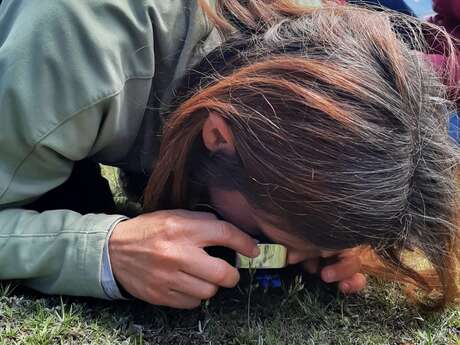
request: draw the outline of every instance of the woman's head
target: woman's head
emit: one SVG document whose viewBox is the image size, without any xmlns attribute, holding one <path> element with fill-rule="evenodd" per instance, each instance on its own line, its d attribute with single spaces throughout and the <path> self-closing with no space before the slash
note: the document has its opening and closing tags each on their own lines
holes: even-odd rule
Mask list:
<svg viewBox="0 0 460 345">
<path fill-rule="evenodd" d="M 422 48 L 413 37 L 419 25 L 394 15 L 347 7 L 331 7 L 316 9 L 297 7 L 287 1 L 272 2 L 249 1 L 247 7 L 231 0 L 223 2 L 222 8 L 229 21 L 218 15 L 214 18 L 228 33 L 222 46 L 209 55 L 190 75 L 185 84 L 193 87 L 181 99 L 166 125 L 161 153 L 146 192 L 145 201 L 147 208 L 170 207 L 185 207 L 190 197 L 190 180 L 206 181 L 209 187 L 239 192 L 264 222 L 323 248 L 334 250 L 361 245 L 370 246 L 386 263 L 422 285 L 423 278 L 400 261 L 400 254 L 405 249 L 417 249 L 425 254 L 435 267 L 445 290 L 447 290 L 444 268 L 453 266 L 451 256 L 457 229 L 453 224 L 456 193 L 455 178 L 458 153 L 448 138 L 446 125 L 449 108 L 444 88 L 414 48 Z M 202 134 L 210 115 L 221 118 L 228 127 L 235 153 L 216 150 L 211 155 Z M 230 136 L 220 133 L 223 139 Z"/>
</svg>

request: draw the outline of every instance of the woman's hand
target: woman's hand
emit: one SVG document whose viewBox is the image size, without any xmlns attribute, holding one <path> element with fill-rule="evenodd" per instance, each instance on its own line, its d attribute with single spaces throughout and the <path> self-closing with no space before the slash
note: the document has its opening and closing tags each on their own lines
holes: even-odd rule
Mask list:
<svg viewBox="0 0 460 345">
<path fill-rule="evenodd" d="M 229 223 L 218 220 L 213 214 L 180 210 L 151 212 L 120 223 L 115 228 L 109 240 L 109 247 L 112 269 L 116 279 L 129 294 L 152 304 L 169 306 L 176 308 L 189 309 L 199 306 L 201 301 L 212 297 L 220 287 L 234 287 L 239 280 L 239 273 L 235 268 L 222 259 L 209 256 L 202 248 L 215 245 L 228 247 L 246 256 L 254 257 L 259 254 L 255 240 Z"/>
<path fill-rule="evenodd" d="M 342 293 L 349 294 L 358 292 L 366 286 L 366 277 L 361 273 L 360 273 L 362 265 L 360 255 L 360 251 L 357 249 L 349 249 L 338 254 L 334 253 L 330 253 L 330 255 L 322 251 L 322 257 L 333 257 L 335 254 L 338 260 L 334 263 L 321 268 L 319 267 L 320 257 L 306 259 L 303 264 L 306 271 L 312 274 L 319 273 L 322 280 L 328 283 L 338 282 L 338 288 Z"/>
</svg>

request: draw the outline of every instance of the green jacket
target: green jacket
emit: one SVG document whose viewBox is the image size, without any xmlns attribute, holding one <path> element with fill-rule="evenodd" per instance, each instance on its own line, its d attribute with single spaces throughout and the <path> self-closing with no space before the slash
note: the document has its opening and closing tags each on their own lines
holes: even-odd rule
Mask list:
<svg viewBox="0 0 460 345">
<path fill-rule="evenodd" d="M 148 111 L 148 118 L 143 118 L 151 89 L 153 100 L 166 97 L 173 81 L 202 54 L 199 42 L 208 37 L 210 27 L 197 7 L 195 1 L 179 0 L 2 0 L 0 9 L 0 279 L 21 279 L 24 284 L 46 293 L 100 297 L 105 298 L 100 281 L 102 251 L 108 232 L 120 216 L 97 214 L 82 215 L 68 210 L 60 210 L 41 213 L 20 209 L 21 205 L 28 203 L 64 182 L 70 175 L 74 162 L 89 157 L 99 162 L 140 171 L 150 168 L 155 153 L 140 146 L 153 147 L 148 134 L 158 122 L 158 113 Z M 139 145 L 135 138 L 142 138 Z"/>
</svg>

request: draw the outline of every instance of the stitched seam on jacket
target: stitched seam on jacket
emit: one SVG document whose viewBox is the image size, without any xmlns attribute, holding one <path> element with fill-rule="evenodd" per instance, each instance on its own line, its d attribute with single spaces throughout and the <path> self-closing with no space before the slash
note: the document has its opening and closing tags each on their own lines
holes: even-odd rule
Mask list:
<svg viewBox="0 0 460 345">
<path fill-rule="evenodd" d="M 4 190 L 0 194 L 0 202 L 8 191 L 18 172 L 22 166 L 27 160 L 34 152 L 39 145 L 50 135 L 60 127 L 80 114 L 84 111 L 91 108 L 100 103 L 108 99 L 119 95 L 128 81 L 138 79 L 149 79 L 153 77 L 152 75 L 146 75 L 144 76 L 132 76 L 125 79 L 120 87 L 111 91 L 111 92 L 101 96 L 88 105 L 83 106 L 79 109 L 58 123 L 52 128 L 38 139 L 36 143 L 32 146 L 30 150 L 25 156 L 18 164 L 14 170 L 12 175 L 7 185 Z"/>
</svg>

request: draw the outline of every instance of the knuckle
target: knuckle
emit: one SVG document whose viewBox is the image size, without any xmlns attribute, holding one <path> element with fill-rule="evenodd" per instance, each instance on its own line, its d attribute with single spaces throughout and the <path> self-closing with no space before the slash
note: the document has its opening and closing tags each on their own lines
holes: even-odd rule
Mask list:
<svg viewBox="0 0 460 345">
<path fill-rule="evenodd" d="M 234 275 L 233 275 L 231 280 L 229 284 L 228 285 L 229 288 L 231 288 L 235 287 L 240 279 L 240 275 L 238 271 L 235 268 L 234 273 Z"/>
<path fill-rule="evenodd" d="M 178 239 L 179 238 L 181 238 L 184 233 L 184 224 L 181 218 L 173 215 L 168 217 L 164 220 L 164 229 L 163 231 L 165 240 L 170 241 L 174 241 Z"/>
<path fill-rule="evenodd" d="M 225 282 L 228 275 L 228 270 L 225 263 L 220 263 L 216 265 L 215 270 L 215 280 L 216 284 L 220 285 L 224 283 Z"/>
<path fill-rule="evenodd" d="M 218 289 L 219 288 L 215 285 L 210 285 L 205 288 L 203 288 L 203 299 L 208 299 L 212 297 L 217 293 Z"/>
<path fill-rule="evenodd" d="M 232 236 L 232 232 L 229 224 L 223 221 L 220 221 L 219 224 L 217 231 L 218 231 L 218 235 L 222 242 L 227 242 L 231 240 Z"/>
<path fill-rule="evenodd" d="M 180 228 L 180 222 L 176 216 L 172 215 L 169 216 L 165 218 L 167 219 L 164 220 L 165 228 L 166 230 L 173 231 Z"/>
</svg>

